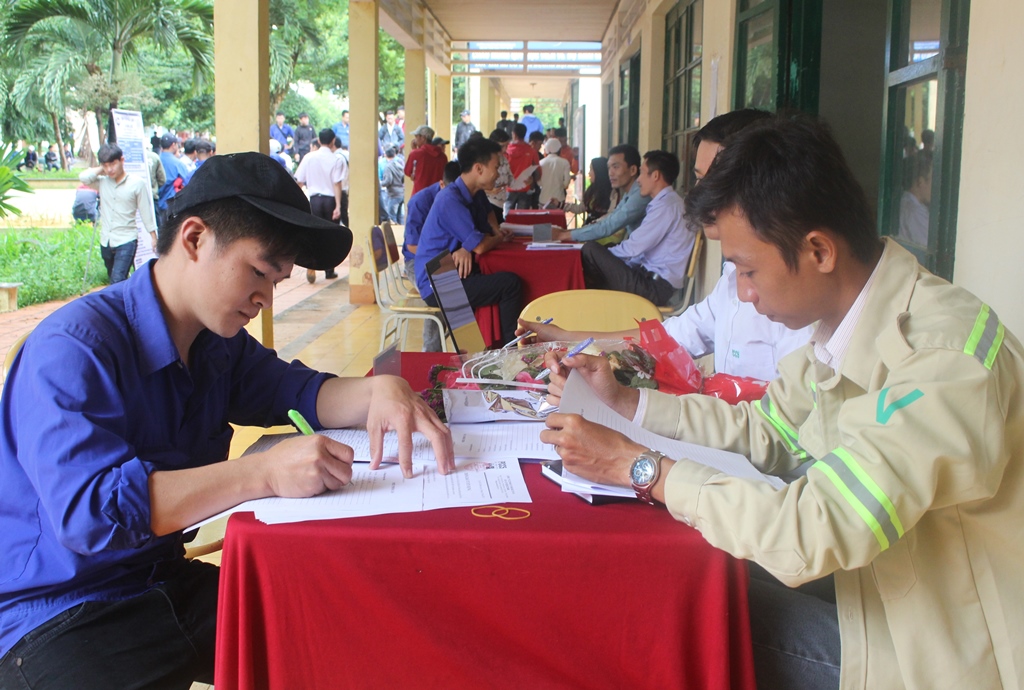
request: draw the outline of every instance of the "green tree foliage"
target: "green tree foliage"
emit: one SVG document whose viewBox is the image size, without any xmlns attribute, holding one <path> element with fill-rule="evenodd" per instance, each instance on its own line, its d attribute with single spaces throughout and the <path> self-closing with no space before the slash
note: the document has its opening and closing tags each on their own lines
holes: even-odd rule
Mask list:
<svg viewBox="0 0 1024 690">
<path fill-rule="evenodd" d="M 12 215 L 20 215 L 22 211 L 9 203 L 12 191 L 27 193 L 32 193 L 32 188 L 22 179 L 20 174 L 17 170 L 17 166 L 24 156 L 24 152 L 14 151 L 13 145 L 8 145 L 0 150 L 0 219 Z"/>
<path fill-rule="evenodd" d="M 15 0 L 6 14 L 4 25 L 5 41 L 10 41 L 16 50 L 23 51 L 36 27 L 61 19 L 78 25 L 82 31 L 90 33 L 103 47 L 109 60 L 106 64 L 96 64 L 97 72 L 91 73 L 90 95 L 102 93 L 97 74 L 104 74 L 107 86 L 105 111 L 118 106 L 125 83 L 122 75 L 126 67 L 132 67 L 136 61 L 141 44 L 148 40 L 165 53 L 179 46 L 189 55 L 192 63 L 192 81 L 195 92 L 201 92 L 213 73 L 213 57 L 212 36 L 213 8 L 211 0 Z"/>
</svg>

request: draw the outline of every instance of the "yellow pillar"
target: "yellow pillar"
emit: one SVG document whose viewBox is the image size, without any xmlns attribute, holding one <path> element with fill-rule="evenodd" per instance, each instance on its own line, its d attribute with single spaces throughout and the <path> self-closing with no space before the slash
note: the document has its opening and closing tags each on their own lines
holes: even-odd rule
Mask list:
<svg viewBox="0 0 1024 690">
<path fill-rule="evenodd" d="M 664 70 L 665 50 L 665 14 L 656 12 L 648 15 L 641 20 L 642 32 L 641 42 L 640 109 L 638 143 L 641 154 L 647 151 L 662 148 L 662 127 L 665 84 Z"/>
<path fill-rule="evenodd" d="M 219 154 L 249 151 L 269 152 L 269 0 L 214 0 L 215 100 L 215 117 L 217 133 L 217 149 Z M 250 323 L 247 330 L 267 347 L 274 347 L 273 309 L 261 311 L 261 318 Z"/>
<path fill-rule="evenodd" d="M 377 169 L 378 101 L 378 0 L 349 0 L 349 81 L 350 109 L 350 172 L 349 217 L 354 240 L 350 263 L 350 301 L 354 304 L 369 304 L 375 301 L 366 261 L 373 259 L 365 255 L 365 247 L 371 229 L 378 221 L 379 198 Z"/>
<path fill-rule="evenodd" d="M 424 49 L 406 49 L 405 54 L 405 80 L 406 144 L 405 155 L 408 156 L 412 146 L 412 138 L 411 134 L 414 129 L 426 123 L 426 66 Z M 408 176 L 405 180 L 405 193 L 407 198 L 411 195 L 412 181 Z"/>
<path fill-rule="evenodd" d="M 434 104 L 436 117 L 436 122 L 431 126 L 435 129 L 436 135 L 450 141 L 453 139 L 452 116 L 452 75 L 436 75 L 436 103 Z"/>
</svg>

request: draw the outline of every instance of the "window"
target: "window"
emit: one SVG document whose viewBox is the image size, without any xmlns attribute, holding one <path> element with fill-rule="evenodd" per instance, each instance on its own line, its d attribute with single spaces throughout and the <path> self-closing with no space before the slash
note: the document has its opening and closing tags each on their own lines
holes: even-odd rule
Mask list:
<svg viewBox="0 0 1024 690">
<path fill-rule="evenodd" d="M 604 111 L 605 117 L 605 144 L 604 151 L 606 152 L 615 145 L 614 136 L 614 120 L 613 113 L 615 112 L 614 103 L 614 93 L 615 89 L 613 83 L 610 83 L 605 86 L 605 107 Z"/>
<path fill-rule="evenodd" d="M 969 0 L 892 0 L 889 30 L 890 44 L 887 58 L 883 164 L 879 209 L 879 234 L 893 236 L 914 254 L 926 268 L 947 279 L 952 279 L 955 242 L 963 111 Z"/>
<path fill-rule="evenodd" d="M 639 48 L 636 53 L 621 64 L 619 83 L 620 87 L 619 114 L 619 138 L 617 143 L 627 143 L 638 147 L 639 135 L 639 115 L 640 91 L 639 87 L 640 73 L 640 53 Z"/>
<path fill-rule="evenodd" d="M 665 93 L 663 117 L 662 148 L 675 154 L 680 158 L 681 172 L 676 185 L 677 190 L 684 192 L 690 187 L 694 152 L 692 148 L 694 136 L 701 126 L 701 95 L 703 28 L 703 0 L 682 0 L 666 15 Z"/>
</svg>

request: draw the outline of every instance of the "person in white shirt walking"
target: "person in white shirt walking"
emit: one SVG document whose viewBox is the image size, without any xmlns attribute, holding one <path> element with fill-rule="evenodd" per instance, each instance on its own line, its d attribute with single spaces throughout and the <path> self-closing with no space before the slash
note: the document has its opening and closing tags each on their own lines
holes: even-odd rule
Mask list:
<svg viewBox="0 0 1024 690">
<path fill-rule="evenodd" d="M 556 138 L 546 140 L 544 146 L 547 155 L 540 161 L 541 177 L 538 204 L 542 208 L 552 200 L 557 201 L 559 206 L 566 200 L 566 189 L 571 179 L 571 169 L 570 162 L 559 155 L 562 146 L 560 141 Z"/>
<path fill-rule="evenodd" d="M 141 216 L 143 225 L 150 235 L 154 252 L 157 244 L 157 231 L 153 205 L 152 189 L 145 180 L 127 173 L 124 168 L 124 157 L 121 149 L 115 144 L 104 144 L 96 155 L 102 165 L 86 170 L 79 175 L 81 183 L 99 192 L 100 200 L 101 255 L 105 265 L 110 283 L 120 282 L 126 279 L 135 257 L 138 233 L 135 215 Z"/>
<path fill-rule="evenodd" d="M 342 186 L 345 172 L 343 159 L 335 154 L 336 137 L 332 129 L 326 128 L 319 132 L 318 138 L 322 146 L 302 158 L 295 175 L 296 183 L 308 190 L 311 211 L 314 216 L 337 223 L 341 219 L 342 207 Z M 316 274 L 314 270 L 307 268 L 307 280 L 311 283 L 315 282 Z M 338 277 L 333 268 L 324 272 L 327 279 Z"/>
</svg>

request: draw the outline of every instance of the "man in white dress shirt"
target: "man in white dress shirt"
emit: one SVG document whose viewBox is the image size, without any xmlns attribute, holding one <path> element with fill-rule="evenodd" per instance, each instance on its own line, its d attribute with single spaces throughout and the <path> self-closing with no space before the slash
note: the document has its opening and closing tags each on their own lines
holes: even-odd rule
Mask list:
<svg viewBox="0 0 1024 690">
<path fill-rule="evenodd" d="M 695 358 L 714 353 L 715 372 L 769 381 L 777 377 L 779 360 L 808 342 L 813 327 L 792 330 L 759 314 L 753 306 L 738 299 L 735 265 L 728 261 L 723 264 L 723 274 L 713 290 L 703 301 L 691 306 L 680 315 L 666 319 L 664 323 L 667 332 Z M 711 120 L 696 136 L 697 150 L 694 172 L 697 181 L 703 178 L 715 157 L 730 137 L 752 123 L 770 117 L 768 112 L 746 109 L 721 115 Z M 639 339 L 639 329 L 610 333 L 565 331 L 554 324 L 544 325 L 521 321 L 522 329 L 531 328 L 541 340 L 579 340 L 588 337 L 616 339 L 627 337 Z M 718 240 L 717 227 L 709 226 L 704 229 L 709 239 Z"/>
<path fill-rule="evenodd" d="M 653 150 L 645 154 L 638 179 L 641 195 L 651 198 L 640 226 L 622 243 L 610 249 L 596 242 L 588 242 L 582 248 L 582 259 L 586 288 L 617 290 L 637 294 L 659 305 L 668 304 L 676 290 L 681 288 L 695 239 L 695 232 L 689 228 L 683 218 L 683 201 L 673 188 L 680 169 L 678 158 L 669 151 Z"/>
<path fill-rule="evenodd" d="M 308 191 L 312 215 L 337 223 L 341 217 L 342 207 L 342 187 L 344 176 L 344 161 L 335 154 L 336 137 L 332 129 L 326 128 L 319 132 L 318 138 L 322 146 L 303 157 L 295 174 L 295 178 L 300 187 L 305 187 Z M 307 268 L 307 280 L 311 283 L 315 282 L 316 274 L 314 270 Z M 338 274 L 332 269 L 325 272 L 325 278 L 335 278 Z"/>
</svg>

